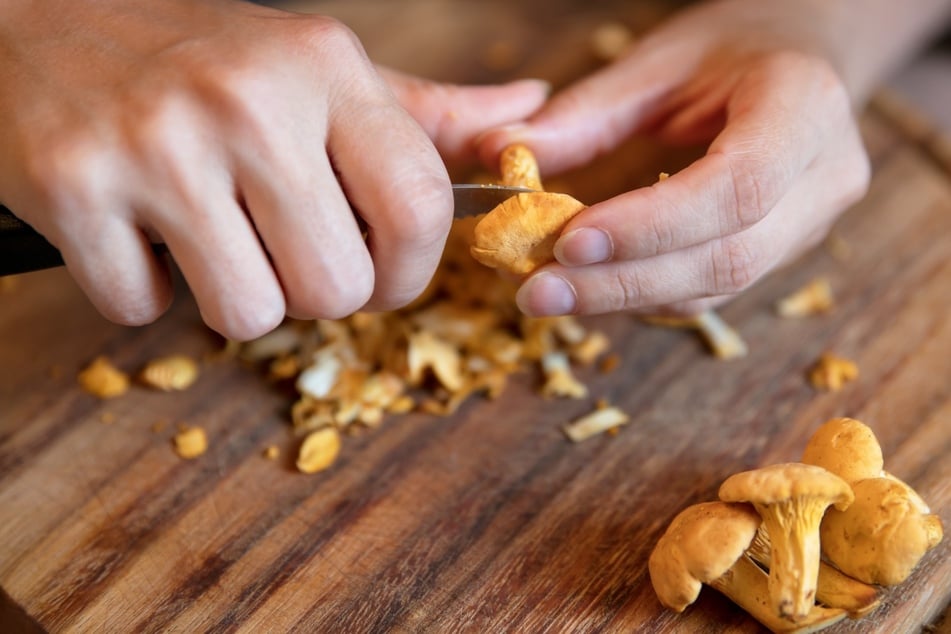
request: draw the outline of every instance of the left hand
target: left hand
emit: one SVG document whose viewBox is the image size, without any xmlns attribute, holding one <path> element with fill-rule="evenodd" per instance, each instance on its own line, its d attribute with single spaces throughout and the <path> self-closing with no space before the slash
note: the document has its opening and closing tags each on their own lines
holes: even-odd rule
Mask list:
<svg viewBox="0 0 951 634">
<path fill-rule="evenodd" d="M 544 174 L 573 168 L 617 146 L 634 133 L 648 134 L 677 145 L 712 141 L 705 156 L 665 181 L 621 195 L 588 208 L 569 223 L 555 246 L 557 261 L 536 272 L 524 282 L 518 294 L 519 307 L 529 315 L 588 314 L 619 311 L 696 313 L 721 303 L 820 241 L 841 212 L 866 192 L 870 171 L 845 84 L 831 65 L 813 15 L 791 20 L 790 9 L 747 0 L 708 3 L 684 12 L 635 45 L 614 64 L 559 93 L 525 124 L 496 130 L 484 137 L 481 149 L 484 160 L 491 162 L 506 144 L 522 141 L 535 151 Z"/>
</svg>

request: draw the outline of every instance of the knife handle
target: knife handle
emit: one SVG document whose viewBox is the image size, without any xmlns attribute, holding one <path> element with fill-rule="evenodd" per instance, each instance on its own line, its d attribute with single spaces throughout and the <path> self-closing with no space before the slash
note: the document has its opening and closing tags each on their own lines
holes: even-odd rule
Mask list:
<svg viewBox="0 0 951 634">
<path fill-rule="evenodd" d="M 0 276 L 30 272 L 64 265 L 64 261 L 59 251 L 40 234 L 16 216 L 7 208 L 0 204 Z M 167 252 L 167 245 L 152 243 L 152 250 L 157 256 Z"/>
<path fill-rule="evenodd" d="M 37 232 L 18 218 L 6 207 L 0 206 L 0 276 L 39 270 L 64 265 L 63 259 L 59 251 Z"/>
</svg>

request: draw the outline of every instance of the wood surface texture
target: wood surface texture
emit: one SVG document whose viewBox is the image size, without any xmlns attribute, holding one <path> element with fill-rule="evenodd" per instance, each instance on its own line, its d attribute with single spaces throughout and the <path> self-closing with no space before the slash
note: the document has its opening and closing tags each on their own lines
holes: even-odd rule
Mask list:
<svg viewBox="0 0 951 634">
<path fill-rule="evenodd" d="M 197 384 L 184 393 L 164 394 L 137 387 L 121 398 L 103 402 L 79 391 L 76 372 L 99 353 L 131 372 L 158 355 L 184 352 L 201 358 L 222 345 L 205 327 L 182 284 L 172 310 L 155 324 L 138 329 L 111 325 L 96 314 L 63 269 L 23 275 L 0 296 L 0 611 L 0 631 L 105 632 L 759 632 L 757 623 L 710 588 L 681 616 L 664 610 L 655 598 L 646 570 L 647 557 L 669 520 L 688 504 L 715 499 L 719 484 L 735 471 L 798 459 L 809 434 L 828 417 L 848 415 L 869 423 L 883 444 L 887 469 L 915 487 L 951 528 L 951 183 L 948 168 L 885 111 L 872 109 L 862 121 L 875 172 L 869 195 L 837 223 L 835 233 L 851 247 L 851 257 L 841 261 L 821 246 L 765 280 L 720 312 L 751 346 L 748 358 L 719 362 L 688 332 L 648 327 L 623 314 L 586 320 L 608 333 L 623 362 L 613 374 L 582 371 L 593 397 L 584 401 L 547 401 L 536 395 L 538 375 L 522 372 L 498 401 L 472 399 L 448 419 L 416 414 L 390 419 L 378 430 L 345 439 L 341 458 L 329 471 L 308 477 L 295 471 L 288 410 L 295 396 L 268 383 L 259 371 L 231 362 L 207 363 Z M 560 86 L 596 66 L 585 45 L 593 26 L 615 15 L 639 28 L 659 15 L 649 4 L 613 2 L 340 2 L 316 3 L 354 26 L 373 58 L 436 78 L 478 82 L 539 75 Z M 905 583 L 884 593 L 882 606 L 868 618 L 835 626 L 827 632 L 916 632 L 939 617 L 951 598 L 951 539 L 945 538 Z M 653 181 L 659 171 L 674 171 L 688 159 L 636 142 L 561 181 L 586 203 Z M 838 302 L 831 314 L 802 320 L 781 320 L 772 303 L 819 275 L 829 276 Z M 590 410 L 600 396 L 630 412 L 633 421 L 619 432 L 572 445 L 560 425 Z M 826 350 L 856 360 L 861 377 L 838 393 L 818 393 L 804 379 L 808 367 Z M 177 422 L 202 425 L 209 431 L 209 453 L 191 462 L 177 458 L 169 442 Z M 495 40 L 514 44 L 516 63 L 505 69 L 487 69 L 479 55 Z M 283 449 L 277 463 L 261 457 L 269 443 Z M 170 424 L 157 434 L 151 427 L 160 420 Z"/>
</svg>

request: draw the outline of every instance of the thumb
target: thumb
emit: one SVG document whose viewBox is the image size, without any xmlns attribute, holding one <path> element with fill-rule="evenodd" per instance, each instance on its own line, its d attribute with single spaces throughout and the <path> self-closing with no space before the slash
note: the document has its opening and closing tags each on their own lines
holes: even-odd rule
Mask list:
<svg viewBox="0 0 951 634">
<path fill-rule="evenodd" d="M 399 102 L 422 127 L 446 161 L 453 162 L 475 158 L 474 139 L 489 129 L 525 120 L 540 108 L 550 92 L 550 84 L 544 80 L 528 79 L 515 81 L 504 85 L 482 86 L 466 86 L 438 83 L 385 68 L 379 68 L 380 73 L 390 86 Z"/>
</svg>

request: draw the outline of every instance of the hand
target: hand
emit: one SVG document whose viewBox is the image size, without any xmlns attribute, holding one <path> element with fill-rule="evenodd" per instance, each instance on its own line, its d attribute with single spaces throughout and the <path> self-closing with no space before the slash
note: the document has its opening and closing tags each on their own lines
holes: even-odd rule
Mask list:
<svg viewBox="0 0 951 634">
<path fill-rule="evenodd" d="M 438 262 L 453 213 L 447 171 L 432 141 L 458 156 L 470 148 L 469 141 L 484 128 L 527 117 L 543 102 L 547 90 L 541 82 L 520 82 L 503 87 L 470 89 L 438 86 L 388 72 L 389 87 L 348 29 L 326 17 L 297 15 L 231 0 L 131 2 L 120 0 L 75 3 L 47 0 L 8 1 L 0 18 L 0 75 L 6 87 L 0 96 L 0 199 L 60 249 L 71 274 L 104 316 L 123 324 L 142 324 L 157 318 L 172 300 L 167 266 L 150 250 L 149 241 L 164 241 L 193 292 L 205 322 L 223 335 L 240 340 L 255 337 L 277 325 L 286 316 L 336 318 L 360 309 L 387 309 L 407 303 L 423 290 Z"/>
<path fill-rule="evenodd" d="M 635 45 L 616 63 L 558 94 L 526 124 L 489 132 L 482 144 L 483 160 L 492 161 L 506 144 L 520 140 L 534 149 L 544 173 L 555 173 L 583 163 L 639 132 L 676 144 L 711 142 L 705 156 L 665 181 L 596 204 L 572 219 L 555 246 L 558 263 L 543 268 L 524 282 L 518 294 L 519 307 L 530 315 L 621 311 L 697 313 L 726 300 L 819 241 L 839 214 L 866 192 L 870 172 L 846 88 L 828 61 L 821 29 L 816 29 L 815 18 L 796 9 L 811 3 L 764 3 L 754 0 L 709 3 L 683 13 Z"/>
</svg>

